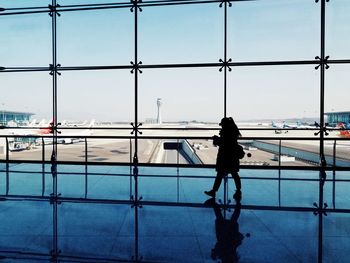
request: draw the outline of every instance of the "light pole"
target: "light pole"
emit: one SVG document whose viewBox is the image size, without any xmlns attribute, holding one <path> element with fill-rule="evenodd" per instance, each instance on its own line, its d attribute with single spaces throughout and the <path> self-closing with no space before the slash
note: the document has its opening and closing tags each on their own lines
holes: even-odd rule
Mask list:
<svg viewBox="0 0 350 263">
<path fill-rule="evenodd" d="M 2 125 L 5 125 L 5 111 L 4 106 L 5 108 L 5 103 L 0 104 L 2 105 Z"/>
<path fill-rule="evenodd" d="M 157 124 L 162 124 L 161 113 L 161 104 L 162 106 L 161 98 L 157 98 Z"/>
</svg>

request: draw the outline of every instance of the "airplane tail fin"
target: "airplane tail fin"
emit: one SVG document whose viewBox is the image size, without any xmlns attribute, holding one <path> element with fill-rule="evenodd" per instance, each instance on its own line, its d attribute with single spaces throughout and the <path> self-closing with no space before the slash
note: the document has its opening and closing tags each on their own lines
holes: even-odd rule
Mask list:
<svg viewBox="0 0 350 263">
<path fill-rule="evenodd" d="M 30 127 L 35 127 L 36 125 L 36 119 L 34 119 L 27 125 Z"/>
<path fill-rule="evenodd" d="M 95 119 L 92 119 L 89 124 L 88 127 L 90 128 L 94 127 L 95 123 Z"/>
<path fill-rule="evenodd" d="M 43 119 L 39 122 L 38 126 L 41 127 L 45 126 L 46 121 L 47 120 Z"/>
<path fill-rule="evenodd" d="M 344 124 L 344 123 L 341 122 L 336 125 L 341 129 L 345 129 L 346 128 Z"/>
</svg>

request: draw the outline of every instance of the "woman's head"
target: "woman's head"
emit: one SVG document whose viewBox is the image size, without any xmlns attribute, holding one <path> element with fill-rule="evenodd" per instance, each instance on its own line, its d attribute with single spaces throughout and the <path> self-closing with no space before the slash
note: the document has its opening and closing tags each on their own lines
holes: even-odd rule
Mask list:
<svg viewBox="0 0 350 263">
<path fill-rule="evenodd" d="M 240 137 L 241 135 L 240 131 L 239 130 L 232 117 L 226 117 L 222 118 L 220 123 L 219 124 L 222 128 L 223 131 L 226 132 L 230 133 L 237 137 Z"/>
</svg>

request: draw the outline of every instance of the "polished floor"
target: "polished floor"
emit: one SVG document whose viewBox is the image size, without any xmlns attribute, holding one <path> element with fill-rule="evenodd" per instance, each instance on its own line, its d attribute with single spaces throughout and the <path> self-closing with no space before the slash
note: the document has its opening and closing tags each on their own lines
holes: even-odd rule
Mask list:
<svg viewBox="0 0 350 263">
<path fill-rule="evenodd" d="M 324 191 L 324 199 L 330 209 L 326 216 L 322 216 L 322 254 L 319 248 L 319 230 L 320 216 L 314 214 L 314 202 L 318 203 L 319 193 L 318 172 L 312 171 L 241 170 L 244 195 L 240 205 L 231 199 L 234 188 L 231 178 L 228 182 L 229 194 L 224 199 L 223 184 L 216 200 L 209 200 L 202 191 L 209 189 L 213 181 L 214 170 L 210 169 L 144 167 L 139 169 L 138 194 L 142 199 L 135 203 L 130 202 L 130 195 L 135 196 L 135 180 L 130 178 L 130 167 L 100 166 L 89 166 L 85 174 L 85 166 L 59 165 L 58 170 L 57 192 L 61 195 L 56 200 L 49 199 L 52 189 L 52 178 L 49 164 L 44 167 L 38 164 L 10 165 L 9 171 L 1 165 L 0 180 L 0 262 L 46 262 L 50 260 L 60 262 L 252 262 L 317 262 L 320 255 L 323 262 L 349 262 L 350 244 L 350 197 L 348 172 L 337 172 L 336 177 L 342 181 L 326 181 Z M 58 250 L 57 257 L 52 257 L 50 253 L 56 246 Z M 327 179 L 333 178 L 331 173 Z M 303 181 L 295 181 L 296 177 Z M 279 177 L 285 180 L 278 181 Z"/>
</svg>

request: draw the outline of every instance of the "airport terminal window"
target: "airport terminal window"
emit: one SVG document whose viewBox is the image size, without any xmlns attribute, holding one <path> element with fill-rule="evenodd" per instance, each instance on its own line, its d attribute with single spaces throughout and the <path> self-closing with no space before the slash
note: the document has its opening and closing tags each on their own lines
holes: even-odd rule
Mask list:
<svg viewBox="0 0 350 263">
<path fill-rule="evenodd" d="M 218 9 L 216 3 L 213 4 L 199 5 L 160 6 L 156 7 L 145 7 L 139 18 L 139 53 L 140 59 L 143 63 L 148 64 L 199 63 L 216 63 L 223 55 L 223 29 L 222 25 L 223 19 L 223 15 L 222 10 Z"/>
<path fill-rule="evenodd" d="M 277 119 L 286 119 L 292 115 L 296 118 L 302 119 L 308 116 L 315 116 L 315 120 L 319 123 L 319 77 L 315 72 L 314 65 L 298 66 L 288 66 L 278 67 L 274 66 L 256 67 L 234 67 L 232 72 L 228 76 L 228 90 L 227 105 L 228 115 L 237 118 L 244 115 L 248 120 L 254 114 L 256 120 L 267 120 L 272 116 L 276 116 Z M 279 78 L 274 77 L 279 75 Z M 300 96 L 295 94 L 302 94 Z"/>
<path fill-rule="evenodd" d="M 157 108 L 154 102 L 154 98 L 161 98 L 162 104 L 162 119 L 166 122 L 167 120 L 184 122 L 189 121 L 196 120 L 200 122 L 204 122 L 208 121 L 215 123 L 220 119 L 223 113 L 223 97 L 222 78 L 221 74 L 217 69 L 209 68 L 182 68 L 178 69 L 145 69 L 140 78 L 139 84 L 140 88 L 139 93 L 140 97 L 139 101 L 140 105 L 140 119 L 151 119 L 156 116 Z M 210 109 L 206 107 L 210 105 Z"/>
<path fill-rule="evenodd" d="M 91 0 L 0 1 L 0 88 L 0 201 L 19 203 L 4 210 L 5 223 L 11 225 L 8 218 L 17 218 L 15 232 L 26 233 L 20 226 L 18 207 L 26 210 L 25 227 L 35 221 L 32 236 L 38 234 L 38 243 L 27 248 L 24 240 L 13 240 L 21 248 L 20 253 L 0 240 L 0 257 L 12 258 L 29 256 L 38 259 L 113 262 L 117 260 L 139 262 L 141 253 L 148 261 L 183 261 L 184 252 L 169 255 L 167 246 L 151 254 L 147 242 L 149 233 L 158 232 L 150 243 L 161 244 L 183 243 L 192 248 L 207 243 L 208 221 L 198 219 L 197 215 L 207 217 L 214 214 L 203 203 L 203 191 L 213 180 L 217 149 L 212 144 L 212 135 L 219 132 L 219 120 L 225 116 L 233 116 L 241 128 L 242 136 L 239 141 L 252 156 L 241 159 L 241 173 L 245 191 L 242 215 L 277 237 L 275 258 L 288 253 L 290 262 L 336 262 L 334 244 L 342 244 L 343 227 L 340 234 L 335 230 L 350 216 L 348 187 L 350 165 L 348 124 L 328 123 L 343 117 L 341 112 L 348 110 L 348 94 L 350 6 L 347 0 L 259 0 L 255 1 L 235 0 L 143 0 Z M 234 190 L 226 178 L 217 196 L 225 213 L 232 214 L 239 207 L 229 202 Z M 19 123 L 9 121 L 11 111 L 33 115 L 30 120 Z M 195 235 L 168 226 L 185 226 L 184 217 L 194 225 Z M 103 249 L 92 254 L 91 241 L 103 243 Z M 347 247 L 336 255 L 340 261 L 350 252 Z M 8 226 L 2 234 L 9 237 L 13 234 Z M 276 214 L 282 218 L 277 224 L 271 223 Z M 303 246 L 290 247 L 301 239 Z M 172 242 L 163 242 L 163 233 Z M 95 240 L 95 230 L 102 234 Z M 47 219 L 43 226 L 37 224 Z M 79 247 L 79 242 L 89 245 Z M 155 227 L 154 222 L 164 223 Z M 330 216 L 325 221 L 326 211 Z"/>
<path fill-rule="evenodd" d="M 320 53 L 319 36 L 320 29 L 319 16 L 319 11 L 315 6 L 313 1 L 305 1 L 301 0 L 291 1 L 284 1 L 264 0 L 262 1 L 242 1 L 232 2 L 233 6 L 229 9 L 228 24 L 228 51 L 229 57 L 236 61 L 268 61 L 291 60 L 311 60 Z"/>
<path fill-rule="evenodd" d="M 71 116 L 71 119 L 81 119 L 90 122 L 94 119 L 105 123 L 110 122 L 118 118 L 119 120 L 127 123 L 133 120 L 134 98 L 133 81 L 132 76 L 128 70 L 107 70 L 105 71 L 83 71 L 71 72 L 73 71 L 62 72 L 62 78 L 59 79 L 58 97 L 61 99 L 58 102 L 58 113 L 59 119 L 66 120 L 65 116 Z M 109 118 L 104 114 L 99 114 L 103 112 L 108 112 Z M 77 108 L 77 101 L 79 103 Z"/>
</svg>

